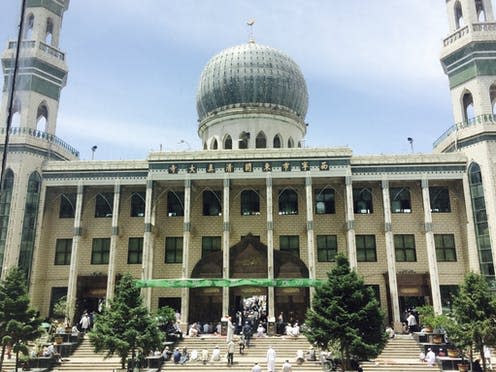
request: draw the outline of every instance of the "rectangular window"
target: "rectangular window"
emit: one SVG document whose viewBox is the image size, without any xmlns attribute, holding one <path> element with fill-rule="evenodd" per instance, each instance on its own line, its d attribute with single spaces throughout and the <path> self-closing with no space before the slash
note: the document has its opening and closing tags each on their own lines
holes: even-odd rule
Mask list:
<svg viewBox="0 0 496 372">
<path fill-rule="evenodd" d="M 219 191 L 211 191 L 207 190 L 203 192 L 203 216 L 220 216 L 222 213 L 222 202 L 221 204 L 222 193 Z"/>
<path fill-rule="evenodd" d="M 411 205 L 411 201 L 410 190 L 407 188 L 390 188 L 390 193 L 391 213 L 411 213 L 412 209 Z"/>
<path fill-rule="evenodd" d="M 55 305 L 59 302 L 61 298 L 67 296 L 67 287 L 52 287 L 51 290 L 50 302 L 49 309 L 49 317 L 53 317 L 54 309 Z"/>
<path fill-rule="evenodd" d="M 394 236 L 394 242 L 396 262 L 416 262 L 416 256 L 415 239 L 413 234 L 399 234 Z"/>
<path fill-rule="evenodd" d="M 429 187 L 429 194 L 430 198 L 431 212 L 436 213 L 444 213 L 451 212 L 450 203 L 449 191 L 448 187 Z"/>
<path fill-rule="evenodd" d="M 457 297 L 459 292 L 459 288 L 458 285 L 440 285 L 441 304 L 442 306 L 443 313 L 447 313 L 451 311 L 452 309 L 453 299 Z"/>
<path fill-rule="evenodd" d="M 315 189 L 315 214 L 335 214 L 335 189 L 325 188 L 323 189 Z"/>
<path fill-rule="evenodd" d="M 169 191 L 167 194 L 167 201 L 168 215 L 169 217 L 184 216 L 184 192 L 178 191 Z"/>
<path fill-rule="evenodd" d="M 128 249 L 128 258 L 127 263 L 130 264 L 141 264 L 142 262 L 143 246 L 143 238 L 141 237 L 131 237 L 133 238 L 129 238 Z"/>
<path fill-rule="evenodd" d="M 206 237 L 202 237 L 202 257 L 204 257 L 214 252 L 222 250 L 221 249 L 221 237 L 219 236 L 204 236 Z"/>
<path fill-rule="evenodd" d="M 76 193 L 63 193 L 60 197 L 60 201 L 59 218 L 74 218 L 75 214 L 76 197 Z"/>
<path fill-rule="evenodd" d="M 337 239 L 336 235 L 317 235 L 317 252 L 318 262 L 331 262 L 335 261 L 335 257 L 337 253 Z"/>
<path fill-rule="evenodd" d="M 132 193 L 131 202 L 131 217 L 144 217 L 145 211 L 145 192 L 134 192 Z"/>
<path fill-rule="evenodd" d="M 183 237 L 166 237 L 165 246 L 165 263 L 182 263 L 183 241 Z"/>
<path fill-rule="evenodd" d="M 279 238 L 280 250 L 283 251 L 290 253 L 298 257 L 299 257 L 299 236 L 297 235 L 281 235 Z"/>
<path fill-rule="evenodd" d="M 55 260 L 54 264 L 57 265 L 69 265 L 70 263 L 72 248 L 72 239 L 57 239 L 56 241 Z"/>
<path fill-rule="evenodd" d="M 377 262 L 376 249 L 376 244 L 375 235 L 356 235 L 356 242 L 357 262 Z"/>
<path fill-rule="evenodd" d="M 364 188 L 353 188 L 353 194 L 354 214 L 368 214 L 373 213 L 372 190 L 366 187 Z"/>
<path fill-rule="evenodd" d="M 104 217 L 112 217 L 113 195 L 113 193 L 100 193 L 96 196 L 95 201 L 95 217 L 101 218 Z"/>
<path fill-rule="evenodd" d="M 94 238 L 93 241 L 92 247 L 91 264 L 108 264 L 109 260 L 110 242 L 110 238 Z"/>
<path fill-rule="evenodd" d="M 457 261 L 454 234 L 435 234 L 434 237 L 435 241 L 436 255 L 438 262 L 453 262 Z"/>
<path fill-rule="evenodd" d="M 371 288 L 374 293 L 374 295 L 379 304 L 381 303 L 380 292 L 380 287 L 379 285 L 369 284 L 364 285 L 369 288 Z"/>
</svg>

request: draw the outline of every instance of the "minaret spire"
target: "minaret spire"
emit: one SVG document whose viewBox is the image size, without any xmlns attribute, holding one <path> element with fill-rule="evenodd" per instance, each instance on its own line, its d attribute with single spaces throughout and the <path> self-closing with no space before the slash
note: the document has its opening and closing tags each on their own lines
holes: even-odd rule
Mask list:
<svg viewBox="0 0 496 372">
<path fill-rule="evenodd" d="M 255 43 L 253 28 L 253 27 L 255 23 L 255 19 L 251 18 L 253 19 L 249 19 L 246 24 L 249 28 L 249 43 Z"/>
</svg>

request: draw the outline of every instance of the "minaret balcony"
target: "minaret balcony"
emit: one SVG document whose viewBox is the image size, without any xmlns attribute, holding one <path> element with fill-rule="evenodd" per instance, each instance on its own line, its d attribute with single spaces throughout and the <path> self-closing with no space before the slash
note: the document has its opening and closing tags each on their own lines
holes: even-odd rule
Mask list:
<svg viewBox="0 0 496 372">
<path fill-rule="evenodd" d="M 457 123 L 448 128 L 433 144 L 434 152 L 448 152 L 456 150 L 457 142 L 463 139 L 475 136 L 484 132 L 496 132 L 496 115 L 492 114 L 482 114 L 465 121 Z"/>
<path fill-rule="evenodd" d="M 495 39 L 496 33 L 496 22 L 484 22 L 480 23 L 476 23 L 470 24 L 460 28 L 443 40 L 444 49 L 442 53 L 444 55 L 450 54 L 453 50 L 458 48 L 462 40 L 464 45 L 465 44 L 471 41 L 491 41 Z"/>
<path fill-rule="evenodd" d="M 38 130 L 26 127 L 12 127 L 9 132 L 10 134 L 9 147 L 13 149 L 20 146 L 25 146 L 38 149 L 47 152 L 51 158 L 62 160 L 75 160 L 79 158 L 79 151 L 74 148 L 58 137 L 52 134 Z M 6 128 L 0 128 L 0 137 L 3 145 Z"/>
<path fill-rule="evenodd" d="M 21 55 L 28 53 L 32 53 L 38 50 L 42 52 L 42 55 L 47 55 L 51 56 L 60 61 L 65 61 L 65 54 L 59 50 L 42 41 L 36 40 L 25 40 L 21 42 Z M 17 41 L 9 41 L 7 51 L 14 50 L 17 46 Z M 4 54 L 4 58 L 6 57 Z"/>
</svg>

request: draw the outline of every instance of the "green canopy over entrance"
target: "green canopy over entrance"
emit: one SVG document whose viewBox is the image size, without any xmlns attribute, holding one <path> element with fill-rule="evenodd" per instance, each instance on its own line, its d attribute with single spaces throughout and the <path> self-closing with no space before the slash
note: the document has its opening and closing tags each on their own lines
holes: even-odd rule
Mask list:
<svg viewBox="0 0 496 372">
<path fill-rule="evenodd" d="M 263 287 L 274 287 L 287 288 L 291 287 L 295 288 L 308 287 L 317 287 L 322 285 L 324 281 L 323 280 L 303 278 L 285 279 L 278 278 L 276 279 L 268 279 L 264 278 L 258 279 L 249 278 L 235 279 L 161 279 L 139 280 L 136 281 L 136 286 L 140 288 L 193 288 L 216 287 L 238 287 L 242 286 Z"/>
</svg>

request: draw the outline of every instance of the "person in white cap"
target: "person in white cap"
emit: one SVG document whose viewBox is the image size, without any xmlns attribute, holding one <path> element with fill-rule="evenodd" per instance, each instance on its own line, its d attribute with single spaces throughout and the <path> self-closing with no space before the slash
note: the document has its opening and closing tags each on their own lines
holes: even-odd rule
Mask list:
<svg viewBox="0 0 496 372">
<path fill-rule="evenodd" d="M 425 359 L 427 363 L 428 367 L 433 367 L 434 364 L 436 360 L 436 356 L 434 352 L 433 352 L 431 348 L 428 348 L 428 351 L 426 355 Z"/>
</svg>

